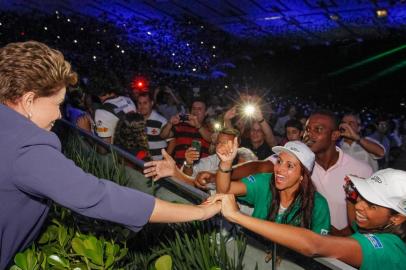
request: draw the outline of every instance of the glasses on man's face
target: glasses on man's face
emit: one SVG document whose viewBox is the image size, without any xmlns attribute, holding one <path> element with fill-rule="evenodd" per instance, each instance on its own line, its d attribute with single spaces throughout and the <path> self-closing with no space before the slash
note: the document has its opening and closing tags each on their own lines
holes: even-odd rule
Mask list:
<svg viewBox="0 0 406 270">
<path fill-rule="evenodd" d="M 359 196 L 359 194 L 354 185 L 347 176 L 345 180 L 346 182 L 347 183 L 343 186 L 346 196 L 346 200 L 354 204 L 356 203 Z"/>
</svg>

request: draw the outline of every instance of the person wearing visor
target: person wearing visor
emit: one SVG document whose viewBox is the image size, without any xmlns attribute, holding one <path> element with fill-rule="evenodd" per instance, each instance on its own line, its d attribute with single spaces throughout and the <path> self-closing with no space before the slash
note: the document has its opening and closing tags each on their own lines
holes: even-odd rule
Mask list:
<svg viewBox="0 0 406 270">
<path fill-rule="evenodd" d="M 225 194 L 218 194 L 210 198 L 208 202 L 222 201 L 222 214 L 229 220 L 257 233 L 279 244 L 287 247 L 304 255 L 314 257 L 318 256 L 333 257 L 362 270 L 395 269 L 404 269 L 406 264 L 406 171 L 391 169 L 386 169 L 375 172 L 370 178 L 365 179 L 350 175 L 344 188 L 347 195 L 347 200 L 355 201 L 356 218 L 353 226 L 354 234 L 348 237 L 321 236 L 309 230 L 268 221 L 259 220 L 245 215 L 239 212 L 233 195 Z"/>
<path fill-rule="evenodd" d="M 221 160 L 216 178 L 217 193 L 230 193 L 239 196 L 238 199 L 254 207 L 253 217 L 265 220 L 271 220 L 278 223 L 289 224 L 310 229 L 316 233 L 324 235 L 328 234 L 330 230 L 330 217 L 328 205 L 326 199 L 320 194 L 316 192 L 310 177 L 315 161 L 315 154 L 303 143 L 299 141 L 291 141 L 282 146 L 276 146 L 271 149 L 277 154 L 277 160 L 274 166 L 274 173 L 257 173 L 244 178 L 240 181 L 230 181 L 232 162 L 237 153 L 237 147 L 236 142 L 229 144 L 217 149 L 217 154 Z"/>
</svg>

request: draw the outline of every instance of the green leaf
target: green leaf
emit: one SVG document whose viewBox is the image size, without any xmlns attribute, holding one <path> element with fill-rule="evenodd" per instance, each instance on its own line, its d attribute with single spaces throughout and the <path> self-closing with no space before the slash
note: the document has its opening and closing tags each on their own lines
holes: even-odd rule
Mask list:
<svg viewBox="0 0 406 270">
<path fill-rule="evenodd" d="M 58 240 L 61 247 L 63 248 L 66 244 L 68 240 L 67 237 L 67 229 L 63 226 L 62 226 L 58 228 Z"/>
<path fill-rule="evenodd" d="M 69 269 L 70 267 L 69 261 L 66 259 L 59 256 L 55 254 L 48 256 L 48 260 L 49 264 L 53 265 L 54 266 L 58 269 Z"/>
<path fill-rule="evenodd" d="M 221 270 L 221 268 L 216 266 L 214 266 L 209 269 L 211 270 Z"/>
<path fill-rule="evenodd" d="M 35 270 L 39 268 L 38 261 L 38 260 L 35 253 L 32 249 L 28 249 L 23 252 L 24 253 L 19 253 L 15 256 L 14 261 L 17 266 L 23 270 Z"/>
<path fill-rule="evenodd" d="M 155 265 L 156 270 L 172 270 L 172 260 L 171 256 L 167 255 L 164 255 L 162 256 L 156 260 Z"/>
<path fill-rule="evenodd" d="M 76 237 L 72 240 L 71 244 L 74 251 L 78 254 L 82 256 L 86 256 L 85 253 L 85 249 L 86 249 L 84 245 L 82 240 L 80 238 Z"/>
</svg>

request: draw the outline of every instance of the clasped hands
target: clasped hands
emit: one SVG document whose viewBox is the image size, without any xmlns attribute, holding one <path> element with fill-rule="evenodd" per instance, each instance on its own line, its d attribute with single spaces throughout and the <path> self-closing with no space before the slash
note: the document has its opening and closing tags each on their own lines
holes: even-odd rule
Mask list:
<svg viewBox="0 0 406 270">
<path fill-rule="evenodd" d="M 219 212 L 221 211 L 222 215 L 228 220 L 232 222 L 236 222 L 238 219 L 238 215 L 240 215 L 241 214 L 234 195 L 232 194 L 221 194 L 219 193 L 214 195 L 207 198 L 207 200 L 203 202 L 200 206 L 203 207 L 209 207 L 212 205 L 217 205 L 221 203 L 221 210 L 219 207 Z"/>
</svg>

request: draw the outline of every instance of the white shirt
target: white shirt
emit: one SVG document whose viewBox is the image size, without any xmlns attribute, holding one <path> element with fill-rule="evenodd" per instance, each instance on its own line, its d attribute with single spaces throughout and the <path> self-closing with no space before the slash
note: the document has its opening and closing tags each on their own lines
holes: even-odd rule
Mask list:
<svg viewBox="0 0 406 270">
<path fill-rule="evenodd" d="M 217 172 L 220 161 L 220 160 L 217 155 L 218 154 L 214 154 L 200 159 L 197 163 L 193 165 L 193 172 L 191 176 L 191 177 L 195 178 L 199 172 L 203 171 L 207 171 L 212 173 L 216 173 Z M 182 165 L 181 170 L 183 170 L 183 166 Z"/>
<path fill-rule="evenodd" d="M 336 147 L 336 149 L 339 153 L 339 157 L 336 163 L 325 171 L 316 161 L 311 177 L 317 191 L 325 197 L 328 203 L 331 217 L 331 225 L 340 230 L 348 226 L 347 212 L 345 194 L 343 187 L 345 183 L 344 179 L 346 175 L 353 174 L 365 178 L 372 176 L 372 169 L 368 164 L 358 160 L 343 152 L 340 148 Z"/>
<path fill-rule="evenodd" d="M 347 143 L 343 140 L 339 143 L 340 148 L 344 151 L 343 152 L 351 156 L 356 159 L 364 162 L 369 164 L 374 172 L 375 172 L 379 169 L 377 160 L 381 158 L 365 150 L 361 145 L 354 141 L 351 145 Z M 364 139 L 366 139 L 375 143 L 379 145 L 385 152 L 385 148 L 379 142 L 374 139 L 369 137 L 365 137 Z"/>
<path fill-rule="evenodd" d="M 117 97 L 113 98 L 104 101 L 103 105 L 108 104 L 114 105 L 111 112 L 102 108 L 95 110 L 95 116 L 96 132 L 98 136 L 102 138 L 106 138 L 113 137 L 117 123 L 118 123 L 119 119 L 117 116 L 118 114 L 123 113 L 125 114 L 131 112 L 136 112 L 136 107 L 130 98 L 122 96 Z"/>
<path fill-rule="evenodd" d="M 160 136 L 161 130 L 162 128 L 167 122 L 166 118 L 159 114 L 154 110 L 152 110 L 152 111 L 146 122 L 146 131 L 148 139 L 148 144 L 150 153 L 153 160 L 162 160 L 161 148 L 162 149 L 167 147 L 167 142 L 163 139 Z"/>
</svg>

